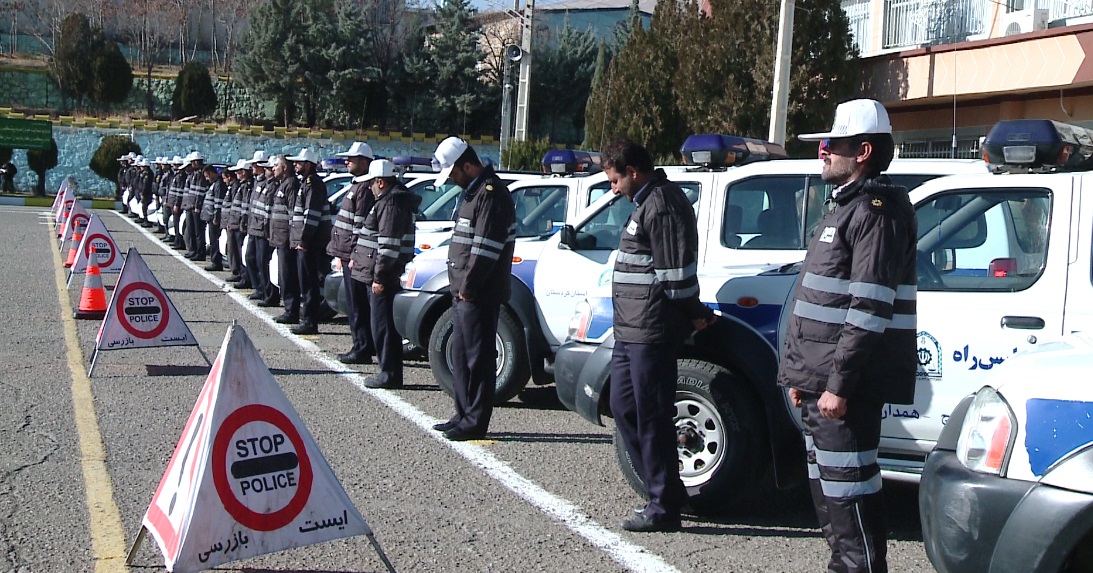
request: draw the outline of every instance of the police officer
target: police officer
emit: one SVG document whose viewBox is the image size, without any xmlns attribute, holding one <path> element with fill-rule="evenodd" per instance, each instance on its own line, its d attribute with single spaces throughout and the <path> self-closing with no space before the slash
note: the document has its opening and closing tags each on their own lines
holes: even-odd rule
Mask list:
<svg viewBox="0 0 1093 573">
<path fill-rule="evenodd" d="M 280 294 L 285 312 L 274 318 L 277 323 L 294 325 L 300 323 L 300 285 L 297 260 L 299 252 L 290 244 L 291 228 L 291 220 L 300 187 L 300 181 L 296 176 L 292 166 L 284 156 L 276 156 L 273 167 L 277 184 L 271 199 L 272 203 L 269 232 L 269 244 L 277 250 Z"/>
<path fill-rule="evenodd" d="M 182 229 L 182 203 L 185 197 L 186 183 L 189 172 L 189 168 L 183 157 L 177 155 L 172 159 L 173 175 L 169 192 L 171 216 L 171 228 L 174 232 L 171 242 L 172 247 L 179 249 L 184 248 L 184 239 Z"/>
<path fill-rule="evenodd" d="M 141 211 L 135 215 L 141 220 L 141 226 L 147 227 L 151 224 L 147 221 L 148 213 L 148 208 L 152 200 L 152 194 L 154 174 L 151 169 L 151 164 L 147 158 L 142 157 L 136 164 L 136 170 L 132 180 L 131 194 L 134 199 L 138 198 L 141 206 Z"/>
<path fill-rule="evenodd" d="M 908 404 L 913 402 L 917 363 L 916 332 L 916 274 L 917 222 L 905 188 L 894 185 L 883 173 L 891 163 L 894 147 L 888 113 L 878 101 L 861 99 L 839 104 L 830 132 L 800 135 L 803 141 L 820 141 L 819 156 L 823 162 L 822 179 L 836 186 L 829 200 L 830 211 L 822 218 L 811 241 L 796 288 L 779 371 L 779 384 L 789 388 L 789 397 L 802 411 L 811 491 L 819 523 L 831 551 L 828 572 L 887 572 L 885 525 L 881 475 L 877 460 L 883 403 Z"/>
<path fill-rule="evenodd" d="M 117 176 L 116 199 L 122 203 L 122 213 L 128 213 L 128 195 L 130 172 L 130 168 L 133 161 L 135 161 L 136 154 L 131 151 L 117 158 L 120 164 Z"/>
<path fill-rule="evenodd" d="M 238 171 L 236 175 L 238 182 L 234 189 L 231 189 L 225 224 L 227 235 L 226 248 L 230 274 L 226 281 L 231 282 L 236 282 L 241 280 L 246 272 L 244 265 L 242 248 L 246 234 L 247 224 L 247 211 L 249 210 L 254 181 L 252 176 L 253 160 L 243 162 L 244 169 Z"/>
<path fill-rule="evenodd" d="M 681 526 L 680 511 L 688 499 L 678 472 L 677 441 L 673 419 L 677 373 L 676 355 L 681 344 L 691 332 L 704 329 L 716 319 L 711 310 L 700 302 L 697 274 L 698 236 L 693 208 L 681 188 L 668 180 L 663 170 L 654 170 L 652 157 L 644 147 L 625 138 L 612 141 L 600 154 L 603 167 L 616 195 L 623 195 L 636 205 L 623 229 L 612 277 L 615 346 L 612 353 L 610 406 L 620 437 L 647 491 L 648 503 L 640 512 L 623 520 L 622 528 L 636 532 L 677 531 Z"/>
<path fill-rule="evenodd" d="M 508 299 L 510 292 L 510 278 L 515 235 L 515 206 L 507 188 L 490 167 L 483 166 L 474 149 L 458 137 L 449 137 L 440 143 L 433 156 L 442 169 L 436 181 L 437 187 L 450 180 L 464 189 L 449 250 L 448 271 L 454 311 L 452 340 L 455 413 L 448 421 L 434 426 L 453 442 L 483 438 L 487 432 L 492 413 L 496 380 L 495 363 L 496 358 L 495 339 L 501 303 Z"/>
<path fill-rule="evenodd" d="M 363 142 L 354 142 L 346 152 L 335 154 L 346 159 L 349 172 L 354 176 L 353 182 L 344 195 L 331 231 L 331 236 L 326 253 L 341 260 L 346 311 L 352 338 L 352 347 L 348 352 L 337 355 L 340 361 L 347 364 L 370 364 L 375 350 L 370 324 L 369 290 L 370 284 L 355 281 L 349 264 L 358 241 L 358 237 L 365 218 L 371 210 L 375 200 L 367 174 L 373 155 L 370 145 Z"/>
<path fill-rule="evenodd" d="M 394 297 L 400 289 L 400 280 L 407 263 L 414 258 L 415 236 L 415 214 L 423 199 L 404 187 L 395 174 L 394 164 L 386 160 L 375 160 L 371 165 L 365 179 L 376 199 L 363 224 L 358 244 L 353 253 L 353 278 L 355 282 L 369 286 L 369 301 L 371 313 L 371 332 L 374 339 L 379 366 L 379 372 L 365 377 L 364 385 L 374 388 L 395 388 L 403 386 L 402 337 L 395 328 L 393 313 Z"/>
<path fill-rule="evenodd" d="M 292 211 L 290 242 L 290 247 L 297 251 L 297 263 L 302 312 L 300 324 L 290 330 L 295 334 L 318 334 L 322 301 L 321 282 L 325 271 L 324 262 L 329 263 L 325 254 L 331 231 L 330 211 L 325 184 L 315 171 L 319 160 L 318 155 L 312 149 L 304 148 L 299 155 L 287 158 L 295 163 L 296 172 L 302 179 Z"/>
<path fill-rule="evenodd" d="M 202 220 L 207 226 L 208 234 L 209 264 L 203 268 L 207 271 L 223 271 L 223 255 L 220 250 L 219 241 L 222 230 L 224 201 L 229 191 L 229 187 L 234 187 L 236 183 L 235 173 L 243 162 L 242 160 L 234 166 L 225 169 L 219 174 L 214 166 L 208 165 L 204 167 L 204 174 L 209 184 L 200 215 Z"/>
<path fill-rule="evenodd" d="M 209 183 L 204 174 L 204 156 L 200 152 L 192 151 L 185 159 L 191 168 L 187 178 L 186 189 L 183 199 L 182 208 L 186 215 L 184 231 L 184 238 L 187 251 L 186 258 L 193 260 L 202 260 L 206 257 L 205 223 L 201 220 L 200 215 Z"/>
<path fill-rule="evenodd" d="M 246 232 L 249 240 L 245 257 L 246 263 L 246 273 L 237 288 L 253 288 L 252 298 L 262 304 L 270 300 L 279 300 L 279 294 L 276 287 L 272 285 L 269 276 L 269 265 L 274 229 L 273 198 L 280 180 L 262 176 L 266 169 L 260 161 L 252 165 L 252 174 L 257 174 L 250 197 L 249 210 Z M 287 226 L 287 214 L 283 219 Z"/>
<path fill-rule="evenodd" d="M 169 158 L 165 157 L 157 157 L 155 164 L 155 173 L 153 183 L 153 190 L 157 211 L 159 215 L 158 222 L 154 224 L 153 233 L 157 234 L 164 232 L 167 222 L 167 213 L 164 209 L 167 190 L 166 182 L 169 171 Z"/>
</svg>

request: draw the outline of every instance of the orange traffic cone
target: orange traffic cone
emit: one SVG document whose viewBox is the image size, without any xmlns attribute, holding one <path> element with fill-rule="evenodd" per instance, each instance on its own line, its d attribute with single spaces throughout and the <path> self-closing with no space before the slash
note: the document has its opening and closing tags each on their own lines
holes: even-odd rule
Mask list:
<svg viewBox="0 0 1093 573">
<path fill-rule="evenodd" d="M 76 319 L 103 319 L 107 310 L 107 302 L 99 268 L 97 262 L 96 248 L 91 247 L 86 271 L 85 280 L 78 309 L 73 315 Z"/>
<path fill-rule="evenodd" d="M 81 242 L 82 242 L 84 230 L 81 225 L 74 230 L 66 260 L 64 263 L 64 268 L 70 268 L 74 264 L 78 254 L 78 248 Z"/>
</svg>

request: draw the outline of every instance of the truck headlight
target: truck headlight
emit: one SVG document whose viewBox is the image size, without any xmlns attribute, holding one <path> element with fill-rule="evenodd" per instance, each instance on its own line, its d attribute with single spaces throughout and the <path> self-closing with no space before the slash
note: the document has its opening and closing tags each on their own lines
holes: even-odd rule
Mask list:
<svg viewBox="0 0 1093 573">
<path fill-rule="evenodd" d="M 592 308 L 587 300 L 583 300 L 576 305 L 574 313 L 568 324 L 567 333 L 568 338 L 572 340 L 585 340 L 592 318 Z"/>
<path fill-rule="evenodd" d="M 400 281 L 404 289 L 413 289 L 416 276 L 416 268 L 411 261 L 406 267 Z"/>
<path fill-rule="evenodd" d="M 1010 451 L 1016 435 L 1017 425 L 1012 411 L 998 392 L 990 387 L 984 387 L 978 391 L 963 421 L 957 447 L 957 456 L 960 462 L 968 468 L 975 471 L 1000 475 L 1008 460 Z"/>
</svg>

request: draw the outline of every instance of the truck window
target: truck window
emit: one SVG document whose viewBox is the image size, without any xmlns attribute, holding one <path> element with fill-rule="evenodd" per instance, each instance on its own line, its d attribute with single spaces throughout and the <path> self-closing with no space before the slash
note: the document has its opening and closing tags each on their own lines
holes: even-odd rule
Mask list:
<svg viewBox="0 0 1093 573">
<path fill-rule="evenodd" d="M 805 198 L 819 196 L 822 190 L 808 185 L 809 178 L 798 175 L 757 177 L 729 184 L 721 238 L 723 246 L 731 248 L 758 249 L 803 249 L 804 231 L 801 222 L 805 207 L 815 202 Z"/>
<path fill-rule="evenodd" d="M 1011 292 L 1023 290 L 1034 284 L 1043 272 L 1050 225 L 1050 192 L 1043 190 L 972 190 L 940 195 L 918 206 L 918 289 L 925 291 L 978 291 Z"/>
<path fill-rule="evenodd" d="M 576 229 L 576 250 L 615 250 L 618 246 L 624 226 L 634 208 L 634 204 L 623 196 L 619 195 L 590 219 Z"/>
<path fill-rule="evenodd" d="M 516 237 L 525 237 L 548 236 L 552 234 L 564 224 L 567 209 L 568 195 L 568 186 L 530 186 L 518 189 L 512 193 L 516 214 Z"/>
<path fill-rule="evenodd" d="M 605 195 L 611 193 L 610 182 L 605 181 L 595 184 L 589 188 L 589 201 L 585 206 L 590 205 Z M 681 182 L 675 181 L 675 183 L 681 187 L 693 206 L 697 205 L 697 202 L 700 194 L 701 184 L 694 182 Z"/>
</svg>

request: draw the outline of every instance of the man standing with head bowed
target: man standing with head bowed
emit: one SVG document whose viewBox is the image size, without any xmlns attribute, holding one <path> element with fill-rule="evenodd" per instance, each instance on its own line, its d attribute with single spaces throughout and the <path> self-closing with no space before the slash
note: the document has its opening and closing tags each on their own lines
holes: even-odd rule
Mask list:
<svg viewBox="0 0 1093 573">
<path fill-rule="evenodd" d="M 496 379 L 496 333 L 501 303 L 509 299 L 510 279 L 515 238 L 515 206 L 507 188 L 491 167 L 483 165 L 474 149 L 458 137 L 449 137 L 440 143 L 433 156 L 442 169 L 436 181 L 438 187 L 449 180 L 464 188 L 449 251 L 448 272 L 453 301 L 452 366 L 455 413 L 448 421 L 434 426 L 453 442 L 480 439 L 486 435 L 492 414 Z"/>
</svg>

